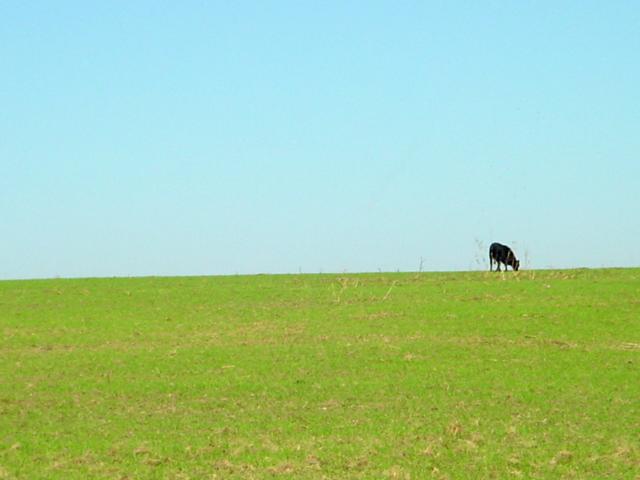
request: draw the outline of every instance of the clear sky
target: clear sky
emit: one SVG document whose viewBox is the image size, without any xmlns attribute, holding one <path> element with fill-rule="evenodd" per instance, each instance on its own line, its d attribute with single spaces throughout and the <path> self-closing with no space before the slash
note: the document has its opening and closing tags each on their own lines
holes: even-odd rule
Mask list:
<svg viewBox="0 0 640 480">
<path fill-rule="evenodd" d="M 544 2 L 300 1 L 217 1 L 1 2 L 0 7 L 0 278 L 417 270 L 422 258 L 424 270 L 485 269 L 491 241 L 511 244 L 526 268 L 640 266 L 640 4 L 636 1 L 553 1 Z"/>
</svg>

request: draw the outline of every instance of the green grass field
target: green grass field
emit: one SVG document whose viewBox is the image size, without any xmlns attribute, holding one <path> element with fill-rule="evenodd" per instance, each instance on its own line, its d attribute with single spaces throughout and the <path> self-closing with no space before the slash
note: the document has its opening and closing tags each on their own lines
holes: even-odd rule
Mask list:
<svg viewBox="0 0 640 480">
<path fill-rule="evenodd" d="M 315 275 L 0 281 L 0 479 L 59 479 L 368 478 L 577 478 L 640 478 L 640 269 L 596 270 L 399 274 Z"/>
</svg>

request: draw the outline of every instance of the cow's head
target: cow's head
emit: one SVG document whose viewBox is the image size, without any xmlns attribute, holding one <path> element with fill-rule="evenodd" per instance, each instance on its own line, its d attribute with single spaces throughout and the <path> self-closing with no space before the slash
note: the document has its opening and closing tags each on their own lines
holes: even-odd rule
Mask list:
<svg viewBox="0 0 640 480">
<path fill-rule="evenodd" d="M 512 266 L 515 271 L 517 271 L 519 270 L 520 262 L 521 261 L 517 260 L 514 259 Z"/>
</svg>

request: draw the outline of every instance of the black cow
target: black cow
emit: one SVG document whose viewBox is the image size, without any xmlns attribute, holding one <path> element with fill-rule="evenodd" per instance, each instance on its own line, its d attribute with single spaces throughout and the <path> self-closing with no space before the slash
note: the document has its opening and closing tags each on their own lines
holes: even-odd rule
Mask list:
<svg viewBox="0 0 640 480">
<path fill-rule="evenodd" d="M 511 266 L 513 270 L 518 271 L 520 263 L 513 252 L 510 247 L 497 243 L 492 243 L 489 250 L 490 264 L 490 271 L 492 271 L 493 261 L 497 262 L 497 271 L 500 271 L 500 263 L 505 264 L 505 271 L 507 271 L 507 266 Z"/>
</svg>

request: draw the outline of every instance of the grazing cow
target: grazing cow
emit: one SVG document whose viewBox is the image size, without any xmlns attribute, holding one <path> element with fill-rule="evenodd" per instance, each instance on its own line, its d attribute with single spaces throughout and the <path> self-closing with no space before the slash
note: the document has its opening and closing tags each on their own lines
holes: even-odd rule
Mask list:
<svg viewBox="0 0 640 480">
<path fill-rule="evenodd" d="M 513 270 L 518 271 L 520 263 L 513 252 L 510 247 L 497 243 L 492 243 L 489 250 L 490 264 L 490 271 L 492 271 L 493 261 L 497 262 L 497 271 L 500 271 L 500 263 L 505 264 L 505 271 L 507 271 L 507 266 L 511 266 Z"/>
</svg>

